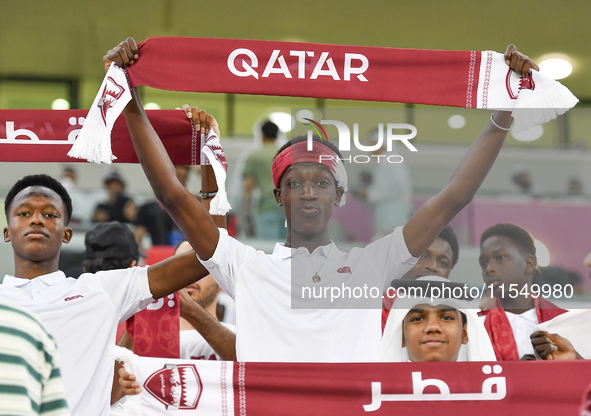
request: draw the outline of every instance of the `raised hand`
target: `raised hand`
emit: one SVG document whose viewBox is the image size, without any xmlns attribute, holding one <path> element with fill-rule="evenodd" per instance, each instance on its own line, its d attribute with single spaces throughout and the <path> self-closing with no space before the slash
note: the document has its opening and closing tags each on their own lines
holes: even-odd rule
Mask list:
<svg viewBox="0 0 591 416">
<path fill-rule="evenodd" d="M 108 51 L 107 54 L 103 57 L 103 61 L 105 66 L 105 71 L 109 71 L 108 70 L 111 64 L 111 62 L 115 62 L 119 67 L 124 68 L 128 66 L 133 64 L 139 58 L 139 54 L 137 45 L 134 39 L 129 37 L 124 41 L 122 42 L 114 48 Z"/>
<path fill-rule="evenodd" d="M 538 65 L 531 59 L 526 55 L 518 51 L 514 44 L 509 44 L 504 55 L 506 62 L 514 71 L 523 76 L 529 73 L 531 69 L 536 69 L 534 70 L 539 71 Z"/>
<path fill-rule="evenodd" d="M 183 104 L 182 109 L 187 117 L 193 121 L 195 129 L 201 132 L 201 134 L 208 134 L 211 128 L 213 129 L 217 136 L 221 139 L 220 135 L 219 126 L 217 120 L 210 114 L 208 114 L 206 110 L 202 109 L 200 110 L 196 107 L 191 107 L 187 104 Z"/>
</svg>

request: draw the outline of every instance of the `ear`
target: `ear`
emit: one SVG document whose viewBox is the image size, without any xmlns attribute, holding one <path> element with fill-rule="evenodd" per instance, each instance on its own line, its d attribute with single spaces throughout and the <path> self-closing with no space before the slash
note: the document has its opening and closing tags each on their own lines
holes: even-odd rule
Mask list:
<svg viewBox="0 0 591 416">
<path fill-rule="evenodd" d="M 344 189 L 341 187 L 337 187 L 336 190 L 336 196 L 334 204 L 336 206 L 338 206 L 344 193 Z"/>
<path fill-rule="evenodd" d="M 10 235 L 8 227 L 5 227 L 3 231 L 4 233 L 4 242 L 7 243 L 11 241 Z"/>
<path fill-rule="evenodd" d="M 274 188 L 273 192 L 274 192 L 275 197 L 276 201 L 279 206 L 283 206 L 282 195 L 281 197 L 281 192 L 280 188 Z"/>
<path fill-rule="evenodd" d="M 64 233 L 62 241 L 63 243 L 67 244 L 69 243 L 71 239 L 73 234 L 73 230 L 69 227 L 66 227 L 64 231 Z"/>
<path fill-rule="evenodd" d="M 130 267 L 135 267 L 137 265 L 137 261 L 136 260 L 132 260 L 132 261 L 129 267 L 132 268 Z"/>
<path fill-rule="evenodd" d="M 406 346 L 404 332 L 404 328 L 402 328 L 402 348 L 405 348 Z"/>
<path fill-rule="evenodd" d="M 525 272 L 529 274 L 533 274 L 534 271 L 536 266 L 536 263 L 533 255 L 528 255 L 525 259 L 526 265 Z"/>
<path fill-rule="evenodd" d="M 469 340 L 467 330 L 467 323 L 463 325 L 462 336 L 462 344 L 467 344 Z"/>
</svg>

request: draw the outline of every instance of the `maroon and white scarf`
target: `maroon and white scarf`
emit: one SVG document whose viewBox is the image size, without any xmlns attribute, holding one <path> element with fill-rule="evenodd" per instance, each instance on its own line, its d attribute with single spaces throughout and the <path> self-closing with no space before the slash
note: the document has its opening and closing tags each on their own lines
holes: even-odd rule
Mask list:
<svg viewBox="0 0 591 416">
<path fill-rule="evenodd" d="M 516 132 L 544 123 L 573 107 L 578 101 L 565 86 L 535 71 L 525 77 L 521 77 L 509 69 L 502 54 L 493 52 L 424 50 L 244 40 L 168 37 L 154 37 L 139 43 L 140 57 L 128 70 L 131 86 L 144 85 L 166 90 L 290 96 L 411 103 L 472 108 L 514 110 Z"/>
<path fill-rule="evenodd" d="M 576 414 L 589 381 L 591 361 L 527 362 L 512 361 L 500 362 L 330 363 L 248 363 L 201 360 L 180 360 L 137 357 L 127 350 L 121 353 L 117 350 L 112 352 L 113 357 L 126 361 L 126 368 L 136 375 L 142 392 L 137 396 L 127 396 L 127 402 L 111 412 L 111 416 L 164 416 L 173 413 L 192 415 L 241 416 L 314 416 L 337 415 L 357 416 L 403 414 L 476 414 L 483 416 L 522 414 L 527 407 L 529 414 L 543 415 Z M 533 383 L 532 380 L 545 380 L 549 378 L 557 381 L 553 383 Z"/>
<path fill-rule="evenodd" d="M 140 57 L 127 73 L 112 65 L 108 72 L 77 139 L 68 155 L 106 164 L 128 155 L 112 154 L 109 135 L 116 120 L 130 98 L 129 87 L 144 85 L 166 90 L 291 96 L 412 103 L 472 108 L 512 110 L 515 121 L 514 131 L 520 131 L 546 122 L 567 111 L 579 101 L 565 86 L 535 71 L 521 78 L 506 65 L 503 55 L 495 52 L 421 50 L 244 40 L 165 37 L 155 37 L 140 43 Z M 207 158 L 213 164 L 220 191 L 212 206 L 217 213 L 230 208 L 225 197 L 223 178 L 216 173 L 225 173 L 224 157 Z M 218 142 L 213 138 L 210 154 L 219 155 Z M 0 142 L 9 141 L 8 133 Z"/>
</svg>

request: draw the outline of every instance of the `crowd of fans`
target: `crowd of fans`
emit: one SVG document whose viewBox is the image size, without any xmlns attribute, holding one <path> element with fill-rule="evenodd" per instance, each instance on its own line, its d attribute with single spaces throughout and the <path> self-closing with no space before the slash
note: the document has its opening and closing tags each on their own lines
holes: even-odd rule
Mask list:
<svg viewBox="0 0 591 416">
<path fill-rule="evenodd" d="M 105 222 L 86 234 L 85 271 L 78 279 L 69 278 L 57 268 L 61 245 L 71 239 L 72 200 L 63 184 L 47 175 L 30 175 L 17 182 L 5 197 L 5 241 L 11 243 L 15 254 L 15 276 L 6 276 L 0 288 L 0 369 L 11 367 L 11 372 L 0 371 L 0 385 L 11 383 L 18 387 L 4 394 L 0 407 L 40 414 L 108 414 L 110 405 L 140 390 L 133 374 L 116 368 L 105 352 L 115 341 L 132 349 L 135 339 L 122 331 L 116 340 L 117 326 L 159 299 L 180 291 L 180 358 L 252 361 L 297 362 L 386 362 L 548 360 L 585 359 L 585 337 L 574 339 L 536 329 L 538 325 L 569 313 L 547 300 L 547 296 L 533 288 L 555 284 L 557 273 L 539 272 L 533 238 L 516 224 L 496 224 L 481 235 L 479 261 L 487 293 L 480 313 L 473 304 L 482 300 L 453 280 L 453 268 L 459 257 L 459 243 L 449 223 L 471 199 L 495 161 L 511 123 L 510 113 L 495 111 L 443 190 L 424 204 L 407 222 L 362 247 L 343 253 L 330 238 L 328 226 L 334 207 L 346 204 L 347 177 L 342 162 L 322 162 L 318 154 L 342 157 L 334 145 L 314 139 L 311 152 L 305 137 L 295 138 L 272 154 L 268 176 L 272 179 L 274 201 L 284 216 L 273 222 L 264 210 L 257 218 L 264 224 L 250 224 L 249 233 L 256 229 L 275 235 L 285 234 L 285 242 L 278 242 L 272 254 L 266 254 L 231 237 L 225 229 L 225 217 L 208 213 L 210 197 L 218 191 L 211 166 L 201 168 L 202 198 L 196 198 L 185 187 L 186 167 L 174 167 L 145 115 L 136 90 L 124 112 L 133 143 L 158 201 L 138 207 L 125 192 L 125 181 L 115 172 L 104 179 L 109 199 L 94 209 L 94 220 Z M 337 280 L 351 286 L 370 282 L 389 295 L 372 308 L 352 307 L 345 298 L 332 308 L 324 308 L 323 300 L 293 307 L 293 289 L 331 285 Z M 170 234 L 177 229 L 187 239 L 177 246 L 176 255 L 149 267 L 135 267 L 144 254 L 138 244 L 144 235 L 134 235 L 124 223 L 135 223 L 142 232 L 147 231 L 155 244 L 171 244 Z M 140 58 L 136 43 L 130 38 L 109 52 L 104 59 L 106 67 L 113 61 L 123 68 Z M 237 300 L 236 327 L 221 323 L 216 314 L 217 299 L 221 289 Z M 182 106 L 198 131 L 220 133 L 215 118 L 203 110 Z M 505 54 L 512 69 L 524 75 L 537 65 L 510 46 Z M 400 296 L 400 289 L 407 291 L 437 287 L 441 296 Z M 252 190 L 261 174 L 250 168 L 245 173 L 247 188 Z M 462 296 L 449 295 L 459 288 Z M 264 134 L 274 135 L 271 125 Z M 33 346 L 43 354 L 31 354 Z"/>
</svg>

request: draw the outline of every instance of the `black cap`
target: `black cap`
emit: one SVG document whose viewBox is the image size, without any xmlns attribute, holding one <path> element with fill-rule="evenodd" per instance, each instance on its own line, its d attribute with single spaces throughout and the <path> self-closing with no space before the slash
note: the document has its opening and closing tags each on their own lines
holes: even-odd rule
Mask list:
<svg viewBox="0 0 591 416">
<path fill-rule="evenodd" d="M 147 258 L 146 253 L 139 247 L 131 230 L 123 224 L 117 221 L 102 223 L 86 233 L 85 244 L 86 248 L 85 255 L 85 260 L 90 260 L 100 258 L 125 258 L 130 257 L 137 260 L 140 257 Z"/>
<path fill-rule="evenodd" d="M 110 173 L 106 176 L 105 176 L 103 180 L 104 184 L 107 184 L 112 181 L 116 181 L 120 183 L 124 186 L 125 186 L 125 182 L 122 176 L 115 170 Z"/>
</svg>

